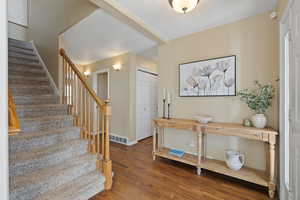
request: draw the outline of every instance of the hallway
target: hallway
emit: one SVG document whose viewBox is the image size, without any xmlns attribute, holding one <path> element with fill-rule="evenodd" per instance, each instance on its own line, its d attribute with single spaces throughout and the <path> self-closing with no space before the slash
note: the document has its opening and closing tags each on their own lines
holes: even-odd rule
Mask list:
<svg viewBox="0 0 300 200">
<path fill-rule="evenodd" d="M 90 200 L 222 200 L 264 200 L 269 199 L 266 190 L 260 187 L 246 182 L 241 182 L 237 180 L 207 171 L 205 171 L 201 177 L 197 176 L 195 168 L 175 162 L 163 159 L 152 160 L 152 138 L 148 138 L 131 147 L 127 147 L 119 144 L 112 143 L 111 148 L 111 154 L 113 162 L 113 169 L 115 174 L 113 187 L 111 191 L 104 192 L 95 196 Z"/>
</svg>

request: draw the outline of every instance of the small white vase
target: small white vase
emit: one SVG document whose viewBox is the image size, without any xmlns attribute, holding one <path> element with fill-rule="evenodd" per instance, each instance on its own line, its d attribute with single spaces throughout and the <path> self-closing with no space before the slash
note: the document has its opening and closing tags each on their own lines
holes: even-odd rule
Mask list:
<svg viewBox="0 0 300 200">
<path fill-rule="evenodd" d="M 263 114 L 257 114 L 253 115 L 251 119 L 252 123 L 255 126 L 253 127 L 260 128 L 265 128 L 267 124 L 267 119 L 265 115 Z"/>
<path fill-rule="evenodd" d="M 229 168 L 236 171 L 240 170 L 243 166 L 245 162 L 245 155 L 238 152 L 239 151 L 231 150 L 227 150 L 226 152 L 225 150 L 226 163 Z"/>
</svg>

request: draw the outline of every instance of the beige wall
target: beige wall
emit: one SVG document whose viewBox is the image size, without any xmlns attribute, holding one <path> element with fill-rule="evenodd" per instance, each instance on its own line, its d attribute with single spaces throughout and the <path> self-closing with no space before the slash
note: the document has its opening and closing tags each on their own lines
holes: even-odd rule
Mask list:
<svg viewBox="0 0 300 200">
<path fill-rule="evenodd" d="M 96 62 L 92 64 L 85 66 L 85 70 L 93 72 L 98 71 L 102 69 L 109 69 L 109 78 L 110 86 L 109 90 L 112 109 L 111 130 L 112 134 L 115 134 L 126 137 L 131 137 L 129 130 L 129 75 L 131 63 L 131 54 L 125 54 L 120 56 L 115 57 Z M 119 71 L 115 71 L 112 69 L 112 65 L 118 63 L 122 64 L 122 69 Z"/>
<path fill-rule="evenodd" d="M 47 65 L 48 69 L 57 85 L 58 85 L 59 76 L 58 55 L 59 40 L 58 35 L 72 25 L 78 22 L 98 8 L 88 1 L 84 0 L 30 0 L 30 4 L 28 38 L 30 40 L 34 40 L 41 55 Z"/>
<path fill-rule="evenodd" d="M 286 7 L 289 0 L 278 0 L 277 9 L 276 9 L 278 14 L 279 20 L 281 18 Z"/>
<path fill-rule="evenodd" d="M 276 21 L 270 20 L 269 13 L 248 18 L 243 20 L 204 31 L 185 37 L 171 41 L 159 48 L 159 61 L 158 65 L 160 93 L 159 96 L 159 102 L 161 102 L 163 88 L 168 88 L 173 95 L 172 113 L 172 117 L 187 118 L 192 118 L 197 114 L 206 114 L 214 116 L 215 121 L 226 122 L 242 122 L 243 118 L 251 116 L 252 114 L 245 104 L 240 101 L 238 97 L 220 97 L 192 98 L 183 98 L 179 97 L 178 66 L 181 63 L 231 55 L 237 55 L 237 90 L 253 86 L 253 81 L 257 80 L 263 83 L 271 83 L 277 87 L 276 79 L 278 79 L 278 25 Z M 210 135 L 208 138 L 208 155 L 217 159 L 224 159 L 224 150 L 233 147 L 237 148 L 246 154 L 247 165 L 255 168 L 262 169 L 265 167 L 264 162 L 264 152 L 262 144 L 254 141 L 239 140 L 238 142 L 233 138 L 228 138 L 220 136 Z M 167 131 L 167 146 L 183 149 L 189 152 L 195 152 L 195 148 L 190 146 L 196 145 L 196 139 L 195 135 L 182 132 L 174 132 Z M 268 112 L 269 125 L 278 129 L 278 112 L 277 95 L 273 106 Z M 162 105 L 160 103 L 160 113 L 162 109 Z"/>
<path fill-rule="evenodd" d="M 112 134 L 114 134 L 129 138 L 129 141 L 132 142 L 136 140 L 135 129 L 135 104 L 136 98 L 135 87 L 136 83 L 135 80 L 137 67 L 143 66 L 143 68 L 149 71 L 155 72 L 157 71 L 156 64 L 151 61 L 131 53 L 127 53 L 122 55 L 107 59 L 96 62 L 91 64 L 84 67 L 86 71 L 91 71 L 92 73 L 104 69 L 109 69 L 109 90 L 112 109 L 111 130 Z M 112 65 L 114 64 L 122 64 L 122 69 L 118 71 L 113 70 Z"/>
</svg>

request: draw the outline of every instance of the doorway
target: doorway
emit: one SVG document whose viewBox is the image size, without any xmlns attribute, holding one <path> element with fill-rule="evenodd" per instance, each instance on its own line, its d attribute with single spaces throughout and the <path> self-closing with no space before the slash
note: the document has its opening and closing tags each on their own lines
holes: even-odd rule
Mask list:
<svg viewBox="0 0 300 200">
<path fill-rule="evenodd" d="M 93 85 L 92 83 L 94 91 L 96 91 L 97 95 L 101 98 L 105 100 L 110 98 L 109 91 L 109 69 L 105 69 L 101 70 L 98 71 L 94 72 L 93 73 L 92 77 Z"/>
<path fill-rule="evenodd" d="M 158 74 L 146 71 L 138 68 L 136 78 L 136 141 L 142 140 L 153 135 L 153 131 L 152 120 L 158 116 L 158 112 L 157 89 L 158 89 L 157 82 Z"/>
</svg>

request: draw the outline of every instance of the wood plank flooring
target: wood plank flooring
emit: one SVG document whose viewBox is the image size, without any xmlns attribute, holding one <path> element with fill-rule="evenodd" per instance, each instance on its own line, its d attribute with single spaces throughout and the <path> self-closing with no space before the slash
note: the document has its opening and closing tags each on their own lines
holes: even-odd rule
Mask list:
<svg viewBox="0 0 300 200">
<path fill-rule="evenodd" d="M 265 200 L 269 199 L 267 195 L 267 190 L 262 187 L 208 171 L 204 170 L 201 176 L 196 176 L 196 168 L 176 162 L 163 159 L 152 160 L 152 138 L 148 138 L 131 147 L 126 146 L 113 143 L 111 146 L 111 154 L 113 162 L 114 182 L 112 190 L 101 193 L 90 199 L 93 200 Z"/>
</svg>

